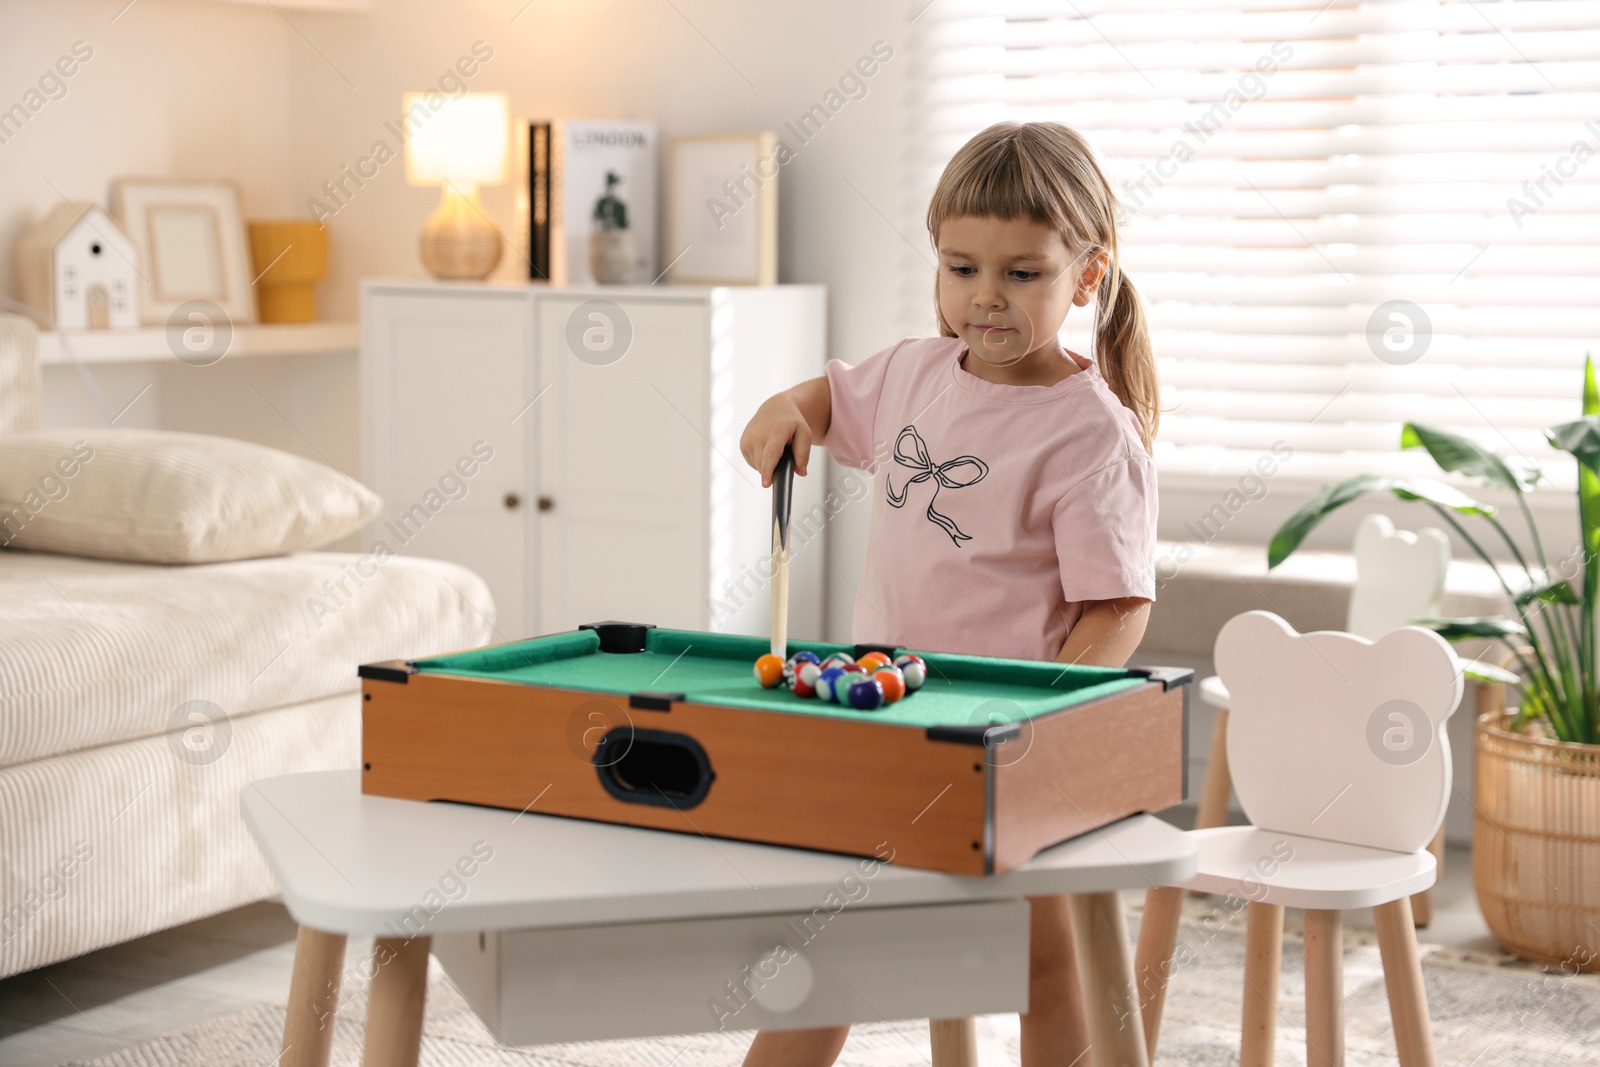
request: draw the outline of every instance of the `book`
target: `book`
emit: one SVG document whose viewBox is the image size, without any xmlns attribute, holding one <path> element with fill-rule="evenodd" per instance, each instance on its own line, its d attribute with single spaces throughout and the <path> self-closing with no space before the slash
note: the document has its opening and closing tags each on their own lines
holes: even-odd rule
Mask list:
<svg viewBox="0 0 1600 1067">
<path fill-rule="evenodd" d="M 650 122 L 620 120 L 536 119 L 518 124 L 518 242 L 528 279 L 559 285 L 594 284 L 590 258 L 590 236 L 596 229 L 624 227 L 633 237 L 628 283 L 649 284 L 658 276 L 658 198 L 659 146 L 657 126 Z"/>
</svg>

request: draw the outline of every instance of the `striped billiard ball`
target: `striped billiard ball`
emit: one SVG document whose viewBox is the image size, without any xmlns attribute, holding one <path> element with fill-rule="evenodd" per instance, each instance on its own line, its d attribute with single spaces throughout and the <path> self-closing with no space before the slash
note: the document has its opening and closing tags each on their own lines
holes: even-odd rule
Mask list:
<svg viewBox="0 0 1600 1067">
<path fill-rule="evenodd" d="M 819 676 L 816 685 L 816 691 L 819 698 L 832 703 L 842 703 L 843 691 L 841 680 L 848 677 L 848 673 L 838 666 L 824 667 Z"/>
<path fill-rule="evenodd" d="M 789 687 L 796 696 L 809 697 L 816 695 L 815 685 L 820 674 L 820 669 L 817 663 L 806 661 L 800 661 L 792 673 L 792 679 Z"/>
<path fill-rule="evenodd" d="M 925 663 L 921 657 L 914 654 L 903 654 L 896 659 L 894 664 L 902 673 L 908 693 L 916 691 L 922 687 L 927 677 L 927 671 Z"/>
</svg>

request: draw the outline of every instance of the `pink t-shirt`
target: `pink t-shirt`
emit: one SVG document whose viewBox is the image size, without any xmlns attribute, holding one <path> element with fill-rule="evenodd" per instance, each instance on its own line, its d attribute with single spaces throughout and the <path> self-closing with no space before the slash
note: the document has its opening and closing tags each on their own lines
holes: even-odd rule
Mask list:
<svg viewBox="0 0 1600 1067">
<path fill-rule="evenodd" d="M 908 338 L 853 367 L 834 359 L 824 367 L 831 391 L 832 422 L 822 444 L 838 464 L 875 472 L 871 532 L 853 617 L 853 640 L 928 650 L 1054 661 L 1088 601 L 1128 597 L 1154 598 L 1157 491 L 1154 465 L 1141 443 L 1136 415 L 1119 401 L 1092 361 L 1071 353 L 1081 369 L 1051 387 L 992 384 L 963 369 L 966 344 L 956 337 Z"/>
</svg>

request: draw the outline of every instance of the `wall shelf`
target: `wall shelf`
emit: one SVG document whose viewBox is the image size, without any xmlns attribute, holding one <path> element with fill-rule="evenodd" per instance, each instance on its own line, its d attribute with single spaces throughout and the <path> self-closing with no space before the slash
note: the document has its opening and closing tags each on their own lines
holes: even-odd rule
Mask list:
<svg viewBox="0 0 1600 1067">
<path fill-rule="evenodd" d="M 244 325 L 235 327 L 226 359 L 353 353 L 360 348 L 360 328 L 358 323 L 320 323 Z M 168 345 L 165 328 L 149 327 L 131 330 L 68 331 L 66 335 L 74 352 L 85 364 L 156 362 L 177 359 Z M 41 329 L 38 338 L 38 359 L 43 366 L 71 364 L 55 332 Z"/>
</svg>

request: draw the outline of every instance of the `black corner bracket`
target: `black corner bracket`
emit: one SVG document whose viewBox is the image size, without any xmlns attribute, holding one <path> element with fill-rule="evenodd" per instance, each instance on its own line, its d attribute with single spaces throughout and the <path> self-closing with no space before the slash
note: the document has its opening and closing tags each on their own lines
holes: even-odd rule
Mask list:
<svg viewBox="0 0 1600 1067">
<path fill-rule="evenodd" d="M 406 684 L 409 676 L 419 672 L 412 662 L 397 660 L 358 666 L 358 678 Z"/>
<path fill-rule="evenodd" d="M 976 724 L 969 726 L 932 726 L 925 729 L 926 740 L 939 741 L 987 747 L 993 747 L 1010 740 L 1021 733 L 1022 727 L 1020 721 L 996 724 Z"/>
<path fill-rule="evenodd" d="M 1194 671 L 1190 669 L 1171 667 L 1130 667 L 1126 670 L 1132 675 L 1145 678 L 1150 681 L 1162 683 L 1163 691 L 1170 690 L 1173 686 L 1190 685 L 1193 681 Z"/>
</svg>

